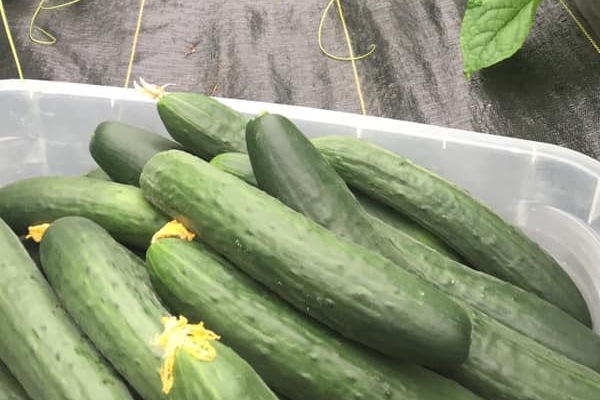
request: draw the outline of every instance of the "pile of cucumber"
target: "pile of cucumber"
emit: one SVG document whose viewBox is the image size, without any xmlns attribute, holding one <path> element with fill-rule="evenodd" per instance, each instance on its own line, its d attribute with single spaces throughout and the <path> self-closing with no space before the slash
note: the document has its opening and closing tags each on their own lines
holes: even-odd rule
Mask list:
<svg viewBox="0 0 600 400">
<path fill-rule="evenodd" d="M 311 140 L 287 117 L 267 112 L 248 118 L 211 97 L 193 93 L 166 93 L 157 101 L 157 110 L 171 138 L 116 121 L 102 121 L 91 135 L 89 149 L 99 168 L 79 177 L 47 176 L 24 179 L 0 188 L 0 400 L 162 399 L 189 400 L 600 400 L 600 337 L 592 331 L 589 310 L 577 287 L 556 261 L 536 243 L 461 188 L 400 156 L 357 138 L 329 136 Z M 162 232 L 175 220 L 186 234 Z"/>
</svg>

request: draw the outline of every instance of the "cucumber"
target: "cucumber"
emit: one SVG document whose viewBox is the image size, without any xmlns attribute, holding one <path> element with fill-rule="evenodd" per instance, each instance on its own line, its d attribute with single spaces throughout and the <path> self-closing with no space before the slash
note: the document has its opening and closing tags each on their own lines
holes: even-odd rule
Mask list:
<svg viewBox="0 0 600 400">
<path fill-rule="evenodd" d="M 171 137 L 183 145 L 186 150 L 202 158 L 209 160 L 217 154 L 234 151 L 241 152 L 246 152 L 245 138 L 244 134 L 247 121 L 246 117 L 215 99 L 208 96 L 194 93 L 174 92 L 162 96 L 157 103 L 158 113 Z"/>
<path fill-rule="evenodd" d="M 146 400 L 165 398 L 159 374 L 163 350 L 151 343 L 162 331 L 161 318 L 169 315 L 153 291 L 144 263 L 110 236 L 108 232 L 92 221 L 79 217 L 65 217 L 54 222 L 46 232 L 40 246 L 42 264 L 48 278 L 65 307 L 99 350 Z M 176 356 L 173 388 L 168 397 L 172 399 L 203 399 L 244 398 L 244 393 L 253 394 L 253 399 L 276 399 L 257 375 L 240 357 L 216 342 L 217 362 L 205 362 L 187 357 Z"/>
<path fill-rule="evenodd" d="M 458 261 L 463 261 L 457 254 L 442 241 L 417 224 L 398 213 L 389 207 L 357 191 L 350 189 L 365 211 L 373 218 L 383 221 L 404 232 L 415 239 L 443 254 Z M 248 155 L 241 153 L 230 152 L 221 154 L 213 158 L 210 162 L 210 164 L 221 170 L 229 173 L 237 177 L 254 186 L 258 186 Z"/>
<path fill-rule="evenodd" d="M 100 168 L 96 168 L 91 170 L 87 173 L 82 176 L 89 178 L 107 181 L 112 181 L 112 179 L 105 171 Z"/>
<path fill-rule="evenodd" d="M 200 243 L 183 241 L 178 239 L 165 239 L 152 244 L 147 251 L 147 263 L 152 281 L 160 297 L 175 312 L 184 314 L 195 320 L 202 319 L 219 331 L 226 342 L 252 365 L 255 369 L 276 392 L 292 400 L 368 399 L 373 400 L 462 400 L 479 398 L 455 383 L 419 366 L 392 362 L 387 358 L 343 338 L 331 330 L 307 317 L 243 273 L 223 258 Z"/>
<path fill-rule="evenodd" d="M 378 252 L 401 267 L 430 282 L 453 299 L 467 303 L 510 327 L 562 354 L 593 369 L 600 371 L 600 336 L 558 308 L 531 293 L 479 271 L 473 270 L 446 257 L 379 220 L 369 217 L 338 175 L 297 127 L 285 117 L 267 114 L 256 118 L 248 124 L 247 143 L 253 170 L 261 187 L 287 205 L 340 235 Z"/>
<path fill-rule="evenodd" d="M 375 232 L 371 220 L 336 172 L 320 155 L 311 143 L 291 121 L 281 115 L 271 114 L 263 114 L 253 119 L 247 124 L 246 137 L 249 158 L 259 187 L 289 207 L 343 237 L 371 249 L 376 250 L 381 245 L 385 245 Z"/>
<path fill-rule="evenodd" d="M 465 363 L 446 374 L 473 391 L 488 399 L 519 400 L 593 400 L 600 399 L 600 375 L 590 369 L 556 353 L 498 323 L 484 314 L 473 309 L 471 313 L 473 332 L 469 357 Z"/>
<path fill-rule="evenodd" d="M 254 186 L 258 186 L 248 155 L 243 153 L 231 152 L 223 153 L 216 156 L 210 160 L 210 164 L 223 171 L 231 174 Z"/>
<path fill-rule="evenodd" d="M 112 400 L 132 400 L 131 396 L 123 383 L 113 370 L 101 357 L 60 305 L 52 289 L 28 255 L 17 237 L 0 218 L 0 243 L 2 257 L 0 257 L 0 322 L 0 358 L 32 399 L 59 400 L 101 399 Z"/>
<path fill-rule="evenodd" d="M 0 362 L 0 400 L 27 400 L 29 399 L 21 385 L 14 377 L 2 362 Z"/>
<path fill-rule="evenodd" d="M 115 121 L 104 121 L 97 126 L 90 140 L 89 147 L 90 154 L 96 162 L 114 181 L 139 187 L 139 176 L 145 163 L 157 152 L 173 149 L 182 149 L 181 145 L 156 133 L 141 128 Z"/>
<path fill-rule="evenodd" d="M 470 338 L 470 323 L 465 311 L 432 286 L 411 274 L 400 269 L 382 256 L 346 240 L 285 206 L 267 194 L 189 154 L 174 149 L 156 155 L 146 164 L 140 179 L 142 191 L 150 202 L 197 233 L 197 237 L 228 258 L 254 278 L 263 283 L 299 309 L 348 337 L 393 357 L 433 366 L 461 364 L 467 356 Z"/>
<path fill-rule="evenodd" d="M 36 177 L 19 181 L 0 188 L 0 216 L 19 234 L 26 234 L 29 226 L 51 222 L 61 217 L 72 215 L 78 215 L 91 219 L 105 228 L 118 240 L 126 244 L 143 248 L 148 246 L 154 233 L 168 222 L 169 218 L 147 202 L 143 197 L 140 190 L 132 186 L 82 177 Z"/>
<path fill-rule="evenodd" d="M 440 177 L 396 154 L 362 140 L 348 137 L 325 137 L 311 141 L 348 184 L 365 193 L 387 204 L 418 222 L 450 245 L 474 267 L 536 294 L 559 307 L 588 326 L 591 326 L 591 318 L 583 297 L 569 276 L 549 254 L 517 228 L 512 226 L 486 206 L 472 197 L 465 191 Z"/>
</svg>

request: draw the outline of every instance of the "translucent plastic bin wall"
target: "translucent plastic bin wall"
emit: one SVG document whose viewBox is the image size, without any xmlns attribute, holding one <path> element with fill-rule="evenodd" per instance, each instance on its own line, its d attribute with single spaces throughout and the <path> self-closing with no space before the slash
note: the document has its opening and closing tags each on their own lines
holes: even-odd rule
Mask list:
<svg viewBox="0 0 600 400">
<path fill-rule="evenodd" d="M 291 117 L 309 136 L 334 135 L 357 136 L 399 153 L 455 182 L 486 203 L 537 241 L 560 261 L 582 290 L 592 310 L 596 329 L 600 332 L 600 272 L 596 265 L 600 263 L 600 210 L 598 206 L 600 163 L 578 153 L 552 145 L 400 121 L 306 108 L 237 100 L 221 99 L 225 103 L 249 115 L 266 110 Z M 88 151 L 89 138 L 98 122 L 109 119 L 118 120 L 167 134 L 156 111 L 155 102 L 132 90 L 85 85 L 34 81 L 0 81 L 0 185 L 35 175 L 79 175 L 95 167 Z"/>
</svg>

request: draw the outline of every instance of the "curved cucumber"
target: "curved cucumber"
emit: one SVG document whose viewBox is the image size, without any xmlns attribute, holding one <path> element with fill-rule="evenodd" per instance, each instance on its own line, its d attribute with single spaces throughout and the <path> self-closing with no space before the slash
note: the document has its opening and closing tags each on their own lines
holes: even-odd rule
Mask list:
<svg viewBox="0 0 600 400">
<path fill-rule="evenodd" d="M 460 257 L 442 241 L 420 226 L 387 206 L 357 191 L 354 191 L 350 188 L 356 199 L 373 220 L 376 218 L 387 223 L 446 256 L 454 259 L 460 262 Z M 210 164 L 221 170 L 229 173 L 237 177 L 254 186 L 258 186 L 248 155 L 241 153 L 231 152 L 221 154 L 213 158 L 210 162 Z"/>
<path fill-rule="evenodd" d="M 76 326 L 60 304 L 51 288 L 25 250 L 17 237 L 4 222 L 0 219 L 0 246 L 2 250 L 0 260 L 0 326 L 0 358 L 22 385 L 32 399 L 59 400 L 103 399 L 112 400 L 132 400 L 128 390 L 113 370 L 100 356 L 95 349 Z"/>
<path fill-rule="evenodd" d="M 37 177 L 19 181 L 0 188 L 0 216 L 19 234 L 25 234 L 29 226 L 52 222 L 61 217 L 75 215 L 91 219 L 105 228 L 118 240 L 125 244 L 146 248 L 155 232 L 169 222 L 169 218 L 147 202 L 143 197 L 140 190 L 132 186 L 82 177 Z"/>
<path fill-rule="evenodd" d="M 246 146 L 244 136 L 247 118 L 216 100 L 208 96 L 192 93 L 175 92 L 166 94 L 159 99 L 157 106 L 160 117 L 169 133 L 175 140 L 183 145 L 186 150 L 202 158 L 209 159 L 220 153 L 235 151 L 246 152 Z"/>
<path fill-rule="evenodd" d="M 176 150 L 156 154 L 145 166 L 140 180 L 142 191 L 148 200 L 198 234 L 198 238 L 229 258 L 238 266 L 304 312 L 345 335 L 391 356 L 432 366 L 455 365 L 465 360 L 470 342 L 470 325 L 466 312 L 435 288 L 411 274 L 400 269 L 382 256 L 337 236 L 332 232 L 283 205 L 278 200 L 193 156 Z"/>
<path fill-rule="evenodd" d="M 168 315 L 153 291 L 144 263 L 116 241 L 103 229 L 92 221 L 79 217 L 65 217 L 54 222 L 46 232 L 41 243 L 41 256 L 44 269 L 57 294 L 78 324 L 102 353 L 141 395 L 147 400 L 165 398 L 159 374 L 163 350 L 151 343 L 162 331 L 161 318 Z M 254 393 L 253 399 L 276 399 L 249 366 L 233 352 L 226 350 L 218 342 L 214 344 L 219 362 L 208 362 L 176 356 L 173 390 L 169 394 L 168 399 L 194 399 L 221 400 L 225 398 L 244 398 L 244 393 Z"/>
<path fill-rule="evenodd" d="M 155 154 L 161 151 L 173 149 L 182 149 L 181 145 L 156 133 L 137 127 L 115 121 L 104 121 L 98 125 L 90 140 L 89 147 L 90 154 L 96 162 L 114 181 L 139 187 L 139 176 L 145 163 Z"/>
<path fill-rule="evenodd" d="M 474 267 L 536 294 L 559 307 L 588 326 L 592 325 L 591 318 L 583 297 L 569 276 L 550 255 L 518 229 L 512 226 L 486 206 L 472 197 L 468 193 L 440 177 L 396 154 L 362 140 L 348 137 L 324 137 L 311 141 L 348 184 L 389 205 L 413 219 L 447 242 Z"/>
<path fill-rule="evenodd" d="M 21 385 L 14 377 L 2 362 L 0 362 L 0 400 L 29 400 L 29 399 Z"/>
<path fill-rule="evenodd" d="M 332 167 L 328 164 L 305 136 L 287 118 L 277 115 L 263 115 L 249 122 L 247 132 L 248 149 L 257 180 L 263 189 L 283 202 L 336 233 L 366 247 L 376 250 L 399 266 L 413 272 L 453 298 L 471 305 L 510 327 L 569 357 L 592 368 L 600 370 L 600 336 L 555 306 L 524 290 L 486 274 L 471 269 L 448 258 L 384 223 L 367 215 Z"/>
<path fill-rule="evenodd" d="M 176 312 L 185 314 L 196 320 L 202 319 L 218 330 L 229 345 L 250 363 L 273 389 L 288 398 L 296 400 L 369 399 L 374 400 L 474 400 L 479 398 L 451 381 L 416 365 L 392 363 L 386 358 L 353 343 L 304 315 L 230 264 L 223 258 L 199 243 L 182 241 L 178 239 L 164 239 L 151 245 L 147 253 L 147 262 L 153 284 L 163 301 Z"/>
</svg>

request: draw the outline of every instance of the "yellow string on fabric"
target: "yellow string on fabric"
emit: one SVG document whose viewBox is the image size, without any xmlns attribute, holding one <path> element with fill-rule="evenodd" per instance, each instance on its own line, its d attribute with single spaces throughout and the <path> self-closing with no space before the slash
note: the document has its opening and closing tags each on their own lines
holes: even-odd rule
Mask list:
<svg viewBox="0 0 600 400">
<path fill-rule="evenodd" d="M 6 14 L 4 5 L 2 0 L 0 0 L 0 14 L 2 21 L 7 37 L 12 55 L 16 66 L 19 79 L 23 80 L 24 76 L 22 70 L 16 47 L 14 43 L 10 28 Z"/>
<path fill-rule="evenodd" d="M 41 0 L 38 4 L 34 13 L 31 19 L 29 27 L 29 36 L 30 40 L 37 44 L 42 45 L 54 45 L 57 41 L 56 37 L 44 29 L 36 25 L 36 21 L 39 15 L 42 10 L 55 10 L 63 8 L 77 3 L 82 0 L 72 0 L 67 2 L 52 6 L 44 6 L 46 0 Z M 34 32 L 37 32 L 46 37 L 44 39 L 39 39 L 34 37 Z"/>
<path fill-rule="evenodd" d="M 583 35 L 592 45 L 598 54 L 600 54 L 600 46 L 596 42 L 592 36 L 587 30 L 581 21 L 577 18 L 575 14 L 564 0 L 558 0 L 562 6 L 573 20 Z"/>
<path fill-rule="evenodd" d="M 355 84 L 358 96 L 362 114 L 366 115 L 367 113 L 356 62 L 370 56 L 376 49 L 376 44 L 371 44 L 367 52 L 359 56 L 355 56 L 343 9 L 340 0 L 330 0 L 324 10 L 319 24 L 317 36 L 318 44 L 322 52 L 328 57 L 338 61 L 350 61 L 352 65 Z M 322 33 L 325 21 L 326 18 L 334 4 L 336 4 L 338 12 L 342 25 L 349 53 L 348 57 L 337 56 L 326 50 L 323 44 L 322 37 Z"/>
<path fill-rule="evenodd" d="M 130 80 L 133 67 L 136 50 L 137 45 L 143 17 L 145 5 L 145 0 L 141 0 L 140 5 L 136 27 L 134 35 L 130 57 L 127 70 L 124 87 L 128 89 Z"/>
</svg>

